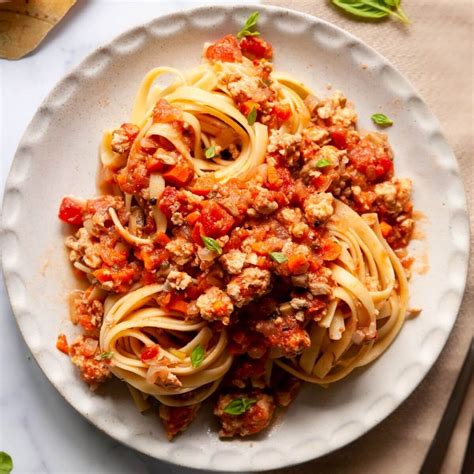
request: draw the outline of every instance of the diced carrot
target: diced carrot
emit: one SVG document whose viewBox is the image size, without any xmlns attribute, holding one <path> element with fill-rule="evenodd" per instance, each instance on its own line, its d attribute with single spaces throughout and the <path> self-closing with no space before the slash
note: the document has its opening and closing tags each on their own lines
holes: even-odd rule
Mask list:
<svg viewBox="0 0 474 474">
<path fill-rule="evenodd" d="M 309 267 L 309 263 L 304 254 L 300 253 L 295 253 L 297 254 L 291 255 L 288 259 L 288 265 L 289 271 L 293 274 L 302 274 L 307 271 Z"/>
<path fill-rule="evenodd" d="M 332 239 L 326 238 L 321 248 L 321 257 L 323 260 L 330 261 L 336 260 L 339 256 L 342 250 L 341 246 L 332 240 Z"/>
<path fill-rule="evenodd" d="M 161 305 L 168 307 L 170 305 L 172 297 L 171 293 L 166 293 L 161 297 L 160 304 Z"/>
<path fill-rule="evenodd" d="M 187 314 L 188 308 L 188 303 L 183 300 L 175 299 L 171 301 L 171 302 L 168 306 L 169 310 L 178 312 L 183 314 Z"/>
<path fill-rule="evenodd" d="M 199 220 L 200 216 L 200 212 L 198 211 L 194 211 L 186 216 L 185 219 L 188 224 L 193 225 Z"/>
<path fill-rule="evenodd" d="M 277 185 L 282 182 L 276 168 L 275 167 L 271 165 L 267 167 L 267 179 L 268 183 L 273 185 Z"/>
<path fill-rule="evenodd" d="M 189 166 L 182 164 L 180 164 L 175 166 L 168 171 L 163 173 L 163 177 L 167 183 L 173 184 L 177 186 L 183 186 L 188 183 L 194 174 L 194 170 Z"/>
<path fill-rule="evenodd" d="M 260 107 L 261 106 L 257 103 L 252 101 L 244 101 L 240 107 L 240 111 L 246 116 L 254 109 L 258 111 L 258 110 Z"/>
<path fill-rule="evenodd" d="M 62 352 L 67 355 L 69 355 L 69 349 L 67 339 L 65 335 L 63 334 L 59 334 L 57 339 L 56 348 Z"/>
<path fill-rule="evenodd" d="M 258 254 L 259 255 L 267 255 L 270 251 L 271 250 L 269 246 L 266 242 L 261 241 L 257 241 L 251 245 L 252 250 Z"/>
<path fill-rule="evenodd" d="M 190 186 L 190 191 L 197 195 L 206 196 L 211 192 L 216 182 L 215 178 L 211 176 L 206 176 L 202 177 L 198 177 Z"/>
<path fill-rule="evenodd" d="M 381 232 L 384 238 L 387 238 L 389 234 L 390 234 L 392 230 L 392 226 L 386 222 L 384 221 L 383 220 L 380 224 L 380 226 Z"/>
</svg>

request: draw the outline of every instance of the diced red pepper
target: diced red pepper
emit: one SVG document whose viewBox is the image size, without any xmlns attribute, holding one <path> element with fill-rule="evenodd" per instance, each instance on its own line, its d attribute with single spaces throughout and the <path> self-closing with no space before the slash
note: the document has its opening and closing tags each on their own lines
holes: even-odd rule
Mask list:
<svg viewBox="0 0 474 474">
<path fill-rule="evenodd" d="M 61 220 L 67 223 L 74 225 L 82 225 L 84 220 L 83 216 L 84 210 L 84 205 L 79 202 L 75 199 L 70 197 L 64 197 L 61 203 L 58 216 Z"/>
<path fill-rule="evenodd" d="M 208 47 L 205 54 L 206 59 L 213 62 L 217 61 L 230 62 L 242 62 L 242 53 L 236 37 L 232 35 L 227 35 L 222 38 L 213 44 Z"/>
<path fill-rule="evenodd" d="M 200 221 L 197 221 L 193 228 L 191 235 L 193 242 L 197 244 L 202 246 L 203 244 L 201 235 L 202 236 L 206 235 L 205 234 L 203 227 Z"/>
</svg>

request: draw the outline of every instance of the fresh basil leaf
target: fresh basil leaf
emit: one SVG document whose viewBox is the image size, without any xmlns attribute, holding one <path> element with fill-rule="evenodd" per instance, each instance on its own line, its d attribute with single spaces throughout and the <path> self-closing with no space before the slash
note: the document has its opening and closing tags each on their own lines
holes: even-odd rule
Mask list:
<svg viewBox="0 0 474 474">
<path fill-rule="evenodd" d="M 390 9 L 377 0 L 332 0 L 332 3 L 344 11 L 357 17 L 368 19 L 381 19 L 387 17 L 390 13 Z"/>
<path fill-rule="evenodd" d="M 193 367 L 195 368 L 199 367 L 202 363 L 204 359 L 205 355 L 205 351 L 201 344 L 198 344 L 193 350 L 191 354 L 191 362 Z"/>
<path fill-rule="evenodd" d="M 322 168 L 333 165 L 332 164 L 332 162 L 325 158 L 321 158 L 323 159 L 318 160 L 316 164 L 316 167 L 318 168 Z"/>
<path fill-rule="evenodd" d="M 246 36 L 257 36 L 261 34 L 257 31 L 251 31 L 253 30 L 251 29 L 255 27 L 259 17 L 259 12 L 257 11 L 253 13 L 247 18 L 247 19 L 243 27 L 237 34 L 237 38 L 240 39 Z"/>
<path fill-rule="evenodd" d="M 380 126 L 389 126 L 393 125 L 393 121 L 383 114 L 373 114 L 371 117 L 372 121 L 376 124 Z"/>
<path fill-rule="evenodd" d="M 224 408 L 224 412 L 233 415 L 240 415 L 244 413 L 249 409 L 255 404 L 257 400 L 253 399 L 249 399 L 244 397 L 245 398 L 238 398 L 233 400 Z"/>
<path fill-rule="evenodd" d="M 109 352 L 104 352 L 100 354 L 100 358 L 103 359 L 111 359 L 114 353 L 111 351 Z"/>
<path fill-rule="evenodd" d="M 391 15 L 402 22 L 408 25 L 409 21 L 400 6 L 401 0 L 332 0 L 332 3 L 344 11 L 359 18 L 374 20 L 378 20 Z"/>
<path fill-rule="evenodd" d="M 288 260 L 287 256 L 283 253 L 279 252 L 269 252 L 269 256 L 276 262 L 279 263 L 283 263 L 287 261 Z"/>
<path fill-rule="evenodd" d="M 255 107 L 255 105 L 251 110 L 247 116 L 247 120 L 249 125 L 253 125 L 255 123 L 257 116 L 257 111 Z"/>
<path fill-rule="evenodd" d="M 206 236 L 201 236 L 201 238 L 205 246 L 210 250 L 220 255 L 222 254 L 222 249 L 218 242 L 214 239 Z"/>
<path fill-rule="evenodd" d="M 205 152 L 205 156 L 207 159 L 211 159 L 215 157 L 216 155 L 215 148 L 217 147 L 213 146 L 210 146 L 212 147 L 207 148 Z"/>
<path fill-rule="evenodd" d="M 13 467 L 13 462 L 11 456 L 5 452 L 1 451 L 0 454 L 0 474 L 8 474 L 12 471 Z"/>
</svg>

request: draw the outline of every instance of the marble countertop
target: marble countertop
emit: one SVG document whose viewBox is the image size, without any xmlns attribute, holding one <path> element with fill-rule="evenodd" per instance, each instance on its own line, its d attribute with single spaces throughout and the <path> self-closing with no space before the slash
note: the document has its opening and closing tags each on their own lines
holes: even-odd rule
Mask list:
<svg viewBox="0 0 474 474">
<path fill-rule="evenodd" d="M 194 473 L 198 471 L 181 468 L 157 461 L 119 444 L 91 425 L 70 406 L 53 387 L 36 364 L 17 327 L 2 280 L 0 287 L 0 331 L 2 338 L 0 349 L 0 451 L 6 451 L 13 457 L 14 473 L 100 474 L 111 473 Z M 132 26 L 169 12 L 206 4 L 230 4 L 259 3 L 233 0 L 202 1 L 198 0 L 143 0 L 139 1 L 105 0 L 80 0 L 63 20 L 48 36 L 36 51 L 20 61 L 0 61 L 0 148 L 1 152 L 0 175 L 0 187 L 3 196 L 4 183 L 19 140 L 37 108 L 54 85 L 69 69 L 79 63 L 89 52 Z"/>
</svg>

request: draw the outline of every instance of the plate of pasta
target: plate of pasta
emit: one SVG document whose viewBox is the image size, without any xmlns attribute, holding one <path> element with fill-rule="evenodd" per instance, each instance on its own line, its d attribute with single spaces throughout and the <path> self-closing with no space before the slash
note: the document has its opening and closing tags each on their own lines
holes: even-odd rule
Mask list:
<svg viewBox="0 0 474 474">
<path fill-rule="evenodd" d="M 456 161 L 435 119 L 413 88 L 384 58 L 351 35 L 319 19 L 284 9 L 261 7 L 205 7 L 162 17 L 129 31 L 94 52 L 60 82 L 39 109 L 19 145 L 5 190 L 2 233 L 3 267 L 11 303 L 23 335 L 43 371 L 70 404 L 106 433 L 146 454 L 181 465 L 210 470 L 255 470 L 276 468 L 313 459 L 353 441 L 389 415 L 417 386 L 439 355 L 455 321 L 465 284 L 469 238 L 465 200 Z"/>
</svg>

